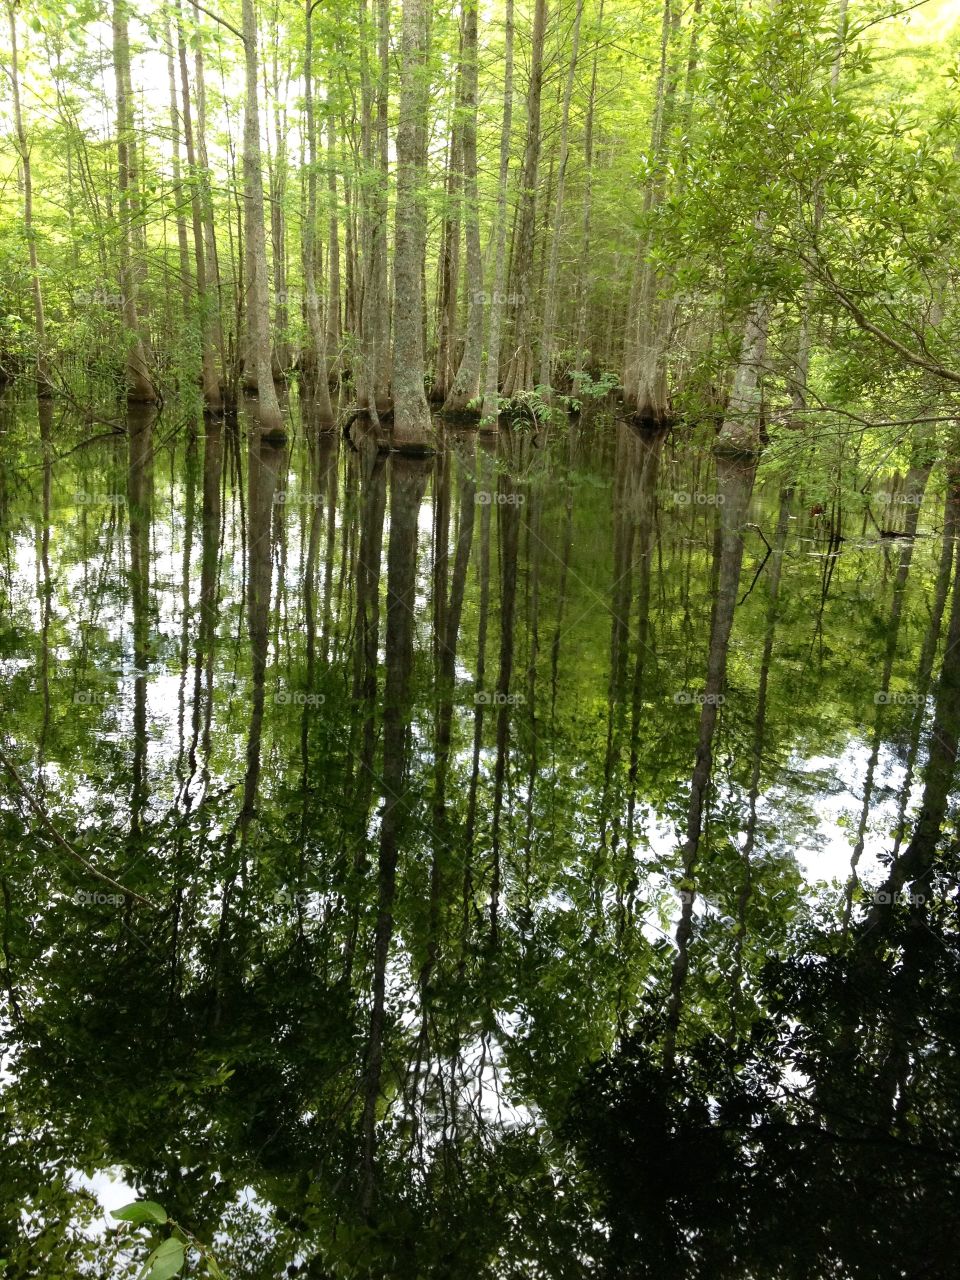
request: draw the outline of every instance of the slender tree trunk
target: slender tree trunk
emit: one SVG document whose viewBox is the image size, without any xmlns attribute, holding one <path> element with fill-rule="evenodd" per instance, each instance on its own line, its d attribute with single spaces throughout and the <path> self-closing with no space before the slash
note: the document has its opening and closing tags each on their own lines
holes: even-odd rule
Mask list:
<svg viewBox="0 0 960 1280">
<path fill-rule="evenodd" d="M 134 140 L 130 112 L 130 60 L 126 8 L 126 0 L 114 0 L 112 15 L 113 47 L 115 82 L 118 173 L 117 177 L 120 269 L 119 274 L 123 324 L 126 330 L 127 350 L 125 372 L 127 400 L 131 403 L 151 403 L 156 401 L 157 394 L 149 373 L 145 342 L 141 330 L 138 303 L 138 271 L 133 262 L 133 248 L 135 241 L 134 211 L 138 203 L 131 169 Z"/>
<path fill-rule="evenodd" d="M 394 267 L 394 365 L 393 374 L 394 414 L 392 448 L 417 452 L 430 449 L 431 422 L 424 386 L 423 307 L 422 271 L 426 237 L 426 212 L 423 192 L 427 179 L 427 129 L 429 102 L 428 44 L 429 40 L 429 0 L 403 0 L 400 112 L 396 143 L 397 163 L 397 188 Z"/>
<path fill-rule="evenodd" d="M 21 107 L 16 14 L 15 3 L 9 3 L 8 8 L 10 39 L 10 73 L 14 112 L 14 123 L 23 183 L 23 226 L 28 248 L 37 353 L 36 373 L 38 397 L 45 398 L 52 394 L 46 347 L 46 332 L 44 308 L 33 219 L 33 195 L 30 147 Z"/>
<path fill-rule="evenodd" d="M 184 196 L 181 165 L 181 135 L 177 91 L 173 31 L 172 23 L 167 24 L 167 58 L 171 139 L 171 155 L 173 186 L 172 192 L 175 209 L 183 316 L 188 325 L 192 319 L 193 303 L 193 284 L 190 274 L 190 254 L 186 219 L 184 215 Z"/>
<path fill-rule="evenodd" d="M 340 317 L 340 302 L 341 282 L 340 273 L 339 220 L 336 157 L 336 115 L 328 91 L 327 114 L 327 175 L 329 210 L 326 334 L 327 378 L 331 385 L 339 383 L 341 371 L 340 347 L 342 339 Z"/>
<path fill-rule="evenodd" d="M 571 40 L 570 58 L 562 103 L 560 149 L 558 168 L 553 231 L 551 236 L 544 302 L 540 363 L 540 386 L 547 387 L 552 386 L 552 365 L 557 306 L 557 291 L 566 170 L 568 161 L 568 138 L 570 109 L 579 50 L 580 31 L 583 9 L 583 0 L 578 0 Z"/>
<path fill-rule="evenodd" d="M 760 450 L 763 421 L 762 389 L 760 383 L 760 372 L 765 358 L 771 309 L 768 301 L 760 298 L 750 306 L 747 316 L 742 346 L 730 397 L 717 442 L 717 449 L 756 454 Z"/>
<path fill-rule="evenodd" d="M 461 115 L 463 86 L 463 42 L 461 36 L 461 58 L 453 97 L 452 124 L 448 150 L 446 206 L 438 271 L 439 279 L 439 294 L 437 310 L 437 344 L 435 373 L 430 399 L 443 404 L 455 378 L 458 319 L 458 296 L 460 269 L 462 172 L 463 156 Z"/>
<path fill-rule="evenodd" d="M 215 413 L 222 411 L 227 378 L 227 365 L 222 322 L 222 299 L 212 201 L 211 185 L 206 144 L 206 113 L 203 57 L 199 45 L 195 53 L 194 76 L 197 105 L 196 135 L 194 129 L 186 45 L 182 24 L 180 6 L 177 0 L 178 46 L 183 124 L 187 160 L 191 175 L 191 205 L 202 340 L 202 376 L 204 399 L 208 411 Z"/>
<path fill-rule="evenodd" d="M 315 0 L 305 0 L 304 91 L 308 155 L 307 190 L 307 207 L 303 236 L 303 263 L 307 340 L 304 353 L 304 368 L 315 399 L 318 425 L 329 426 L 334 420 L 327 374 L 326 335 L 321 318 L 316 279 L 317 170 L 318 158 L 312 75 L 313 43 L 313 11 Z"/>
<path fill-rule="evenodd" d="M 283 432 L 283 421 L 273 381 L 270 336 L 269 291 L 266 254 L 258 91 L 257 24 L 253 0 L 243 0 L 242 8 L 245 55 L 244 188 L 245 233 L 248 291 L 247 316 L 247 353 L 252 362 L 257 384 L 260 424 L 268 432 Z"/>
<path fill-rule="evenodd" d="M 461 414 L 471 412 L 478 417 L 484 321 L 483 267 L 480 236 L 478 190 L 477 133 L 478 75 L 478 29 L 477 0 L 463 0 L 463 43 L 462 58 L 463 76 L 462 99 L 463 124 L 462 130 L 463 195 L 468 301 L 467 322 L 463 354 L 452 385 L 443 406 L 443 412 Z"/>
<path fill-rule="evenodd" d="M 575 368 L 580 370 L 592 363 L 587 357 L 585 347 L 586 329 L 592 274 L 589 266 L 591 245 L 594 144 L 593 140 L 598 64 L 598 55 L 595 49 L 592 61 L 591 81 L 586 115 L 584 137 L 584 185 L 580 267 L 578 279 L 578 297 L 577 326 L 574 351 Z M 603 13 L 603 0 L 600 0 L 597 19 L 598 29 L 602 29 Z"/>
<path fill-rule="evenodd" d="M 362 41 L 360 59 L 361 81 L 361 145 L 363 182 L 360 193 L 361 228 L 363 261 L 362 301 L 358 324 L 354 315 L 353 328 L 359 335 L 361 353 L 360 368 L 355 377 L 359 406 L 370 413 L 375 422 L 392 408 L 390 385 L 390 324 L 387 249 L 387 204 L 389 177 L 387 118 L 389 85 L 389 0 L 377 0 L 376 72 L 372 75 L 368 53 L 369 39 Z M 366 30 L 366 0 L 361 0 L 361 29 Z M 348 250 L 348 298 L 350 262 Z"/>
<path fill-rule="evenodd" d="M 792 378 L 791 401 L 792 415 L 791 426 L 804 426 L 803 416 L 807 399 L 806 394 L 812 345 L 812 336 L 810 319 L 814 301 L 814 290 L 812 278 L 808 272 L 804 284 L 798 338 L 797 356 Z M 840 0 L 838 17 L 837 48 L 831 69 L 831 90 L 835 96 L 839 82 L 846 32 L 847 0 Z M 813 228 L 814 236 L 818 234 L 823 217 L 824 205 L 823 192 L 818 189 L 814 198 Z"/>
<path fill-rule="evenodd" d="M 675 304 L 661 296 L 664 281 L 650 260 L 651 239 L 648 233 L 642 238 L 638 249 L 627 327 L 624 362 L 624 407 L 629 417 L 640 424 L 658 427 L 666 424 L 670 416 L 666 358 Z M 662 19 L 660 59 L 651 142 L 651 163 L 654 169 L 644 189 L 643 212 L 649 218 L 663 199 L 665 181 L 664 172 L 676 102 L 677 76 L 672 50 L 679 32 L 680 12 L 677 0 L 665 0 Z"/>
<path fill-rule="evenodd" d="M 222 407 L 222 390 L 217 365 L 217 330 L 219 309 L 209 273 L 208 247 L 204 242 L 204 187 L 207 177 L 198 162 L 194 134 L 187 59 L 179 0 L 176 6 L 177 52 L 179 68 L 181 112 L 185 148 L 190 180 L 190 198 L 201 350 L 201 381 L 205 408 L 211 412 L 219 412 Z M 173 84 L 172 91 L 175 100 L 176 90 Z"/>
<path fill-rule="evenodd" d="M 270 222 L 274 287 L 274 340 L 272 344 L 272 361 L 277 381 L 285 377 L 290 367 L 289 313 L 287 273 L 286 224 L 284 205 L 287 177 L 287 155 L 284 113 L 281 104 L 278 46 L 279 35 L 274 22 L 274 35 L 272 83 L 268 91 L 264 72 L 265 102 L 272 96 L 272 110 L 274 130 L 274 146 L 271 154 L 268 135 L 268 189 L 270 193 Z"/>
<path fill-rule="evenodd" d="M 521 183 L 518 226 L 512 276 L 513 291 L 516 295 L 516 317 L 513 352 L 504 383 L 504 395 L 512 397 L 533 390 L 534 360 L 531 339 L 533 316 L 534 250 L 538 177 L 541 140 L 541 107 L 544 70 L 544 50 L 547 21 L 547 0 L 535 0 L 534 17 L 530 57 L 530 77 L 527 96 L 526 138 Z"/>
<path fill-rule="evenodd" d="M 499 422 L 499 373 L 506 270 L 507 193 L 512 137 L 514 12 L 514 0 L 506 0 L 505 21 L 504 82 L 503 111 L 497 198 L 493 287 L 490 299 L 490 322 L 481 416 L 481 425 L 490 430 L 496 430 Z"/>
</svg>

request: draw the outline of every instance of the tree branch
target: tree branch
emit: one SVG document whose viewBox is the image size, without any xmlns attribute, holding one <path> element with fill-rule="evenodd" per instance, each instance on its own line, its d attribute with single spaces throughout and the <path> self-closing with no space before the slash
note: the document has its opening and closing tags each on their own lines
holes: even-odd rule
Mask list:
<svg viewBox="0 0 960 1280">
<path fill-rule="evenodd" d="M 90 874 L 127 896 L 155 910 L 161 910 L 155 903 L 100 871 L 77 851 L 58 830 L 53 821 L 40 802 L 34 795 L 14 763 L 0 747 L 0 761 L 11 774 L 29 806 L 60 846 Z"/>
</svg>

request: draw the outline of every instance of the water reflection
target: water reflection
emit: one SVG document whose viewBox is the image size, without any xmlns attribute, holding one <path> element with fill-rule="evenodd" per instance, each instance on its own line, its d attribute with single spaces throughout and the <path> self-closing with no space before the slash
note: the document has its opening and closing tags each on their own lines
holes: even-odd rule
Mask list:
<svg viewBox="0 0 960 1280">
<path fill-rule="evenodd" d="M 675 439 L 596 420 L 554 425 L 546 435 L 452 433 L 434 459 L 400 459 L 298 420 L 286 446 L 268 442 L 250 420 L 170 434 L 149 407 L 130 417 L 126 436 L 67 451 L 49 401 L 37 421 L 13 405 L 0 470 L 4 793 L 2 969 L 8 1145 L 0 1239 L 12 1275 L 128 1275 L 129 1247 L 91 1226 L 111 1170 L 211 1248 L 231 1276 L 950 1275 L 949 1209 L 957 1193 L 956 846 L 951 798 L 960 730 L 959 484 L 920 464 L 905 477 L 907 539 L 837 537 L 791 485 L 733 457 L 709 463 Z"/>
</svg>

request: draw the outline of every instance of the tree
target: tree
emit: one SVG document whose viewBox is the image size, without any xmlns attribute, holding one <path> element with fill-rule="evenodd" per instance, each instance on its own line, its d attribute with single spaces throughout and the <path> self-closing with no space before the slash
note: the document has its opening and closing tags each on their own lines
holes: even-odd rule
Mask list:
<svg viewBox="0 0 960 1280">
<path fill-rule="evenodd" d="M 248 287 L 247 310 L 247 357 L 252 363 L 258 398 L 258 418 L 263 429 L 268 433 L 283 431 L 283 419 L 274 387 L 270 328 L 269 285 L 266 251 L 258 89 L 257 21 L 253 0 L 243 0 L 242 8 L 245 81 L 244 146 L 243 151 L 245 254 L 245 277 Z"/>
<path fill-rule="evenodd" d="M 113 53 L 115 85 L 118 206 L 120 267 L 119 278 L 123 323 L 126 331 L 127 349 L 125 370 L 126 396 L 129 403 L 152 403 L 158 398 L 149 370 L 146 345 L 141 329 L 138 300 L 141 263 L 135 260 L 139 246 L 136 220 L 139 210 L 135 158 L 136 144 L 130 111 L 131 85 L 129 44 L 126 0 L 114 0 L 112 11 Z"/>
<path fill-rule="evenodd" d="M 397 185 L 394 264 L 393 342 L 393 391 L 394 415 L 390 447 L 405 452 L 420 452 L 430 448 L 430 415 L 424 387 L 425 376 L 423 330 L 423 261 L 426 239 L 426 214 L 423 187 L 426 180 L 427 144 L 427 111 L 430 98 L 429 69 L 429 44 L 430 10 L 427 0 L 403 0 L 399 119 L 397 133 Z"/>
</svg>

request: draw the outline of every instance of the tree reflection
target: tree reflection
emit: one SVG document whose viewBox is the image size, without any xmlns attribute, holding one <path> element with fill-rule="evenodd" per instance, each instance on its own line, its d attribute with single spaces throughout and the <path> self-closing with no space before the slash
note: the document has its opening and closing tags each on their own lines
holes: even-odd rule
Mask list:
<svg viewBox="0 0 960 1280">
<path fill-rule="evenodd" d="M 844 544 L 825 585 L 792 485 L 731 457 L 695 467 L 674 438 L 621 426 L 590 438 L 576 422 L 536 443 L 519 427 L 490 440 L 451 431 L 433 459 L 387 458 L 364 436 L 349 447 L 309 422 L 285 446 L 264 441 L 254 421 L 208 421 L 196 442 L 167 443 L 151 409 L 131 416 L 127 438 L 38 465 L 33 493 L 18 506 L 1 483 L 5 750 L 87 866 L 67 858 L 11 780 L 4 784 L 1 962 L 11 1157 L 1 1175 L 0 1249 L 14 1277 L 85 1274 L 67 1246 L 105 1275 L 125 1275 L 108 1239 L 94 1239 L 78 1171 L 117 1171 L 204 1240 L 216 1240 L 227 1274 L 338 1276 L 879 1276 L 951 1274 L 950 1213 L 956 1196 L 957 1080 L 954 783 L 960 728 L 960 488 L 951 472 L 942 531 L 898 547 Z M 852 802 L 831 828 L 831 875 L 807 870 L 822 797 L 846 787 Z M 133 696 L 74 700 L 123 661 Z M 118 877 L 131 893 L 96 901 L 89 869 Z M 115 483 L 126 504 L 70 500 Z M 941 481 L 922 466 L 907 479 L 911 494 Z M 823 631 L 823 663 L 808 664 L 811 629 Z M 49 403 L 32 429 L 50 441 Z"/>
</svg>

